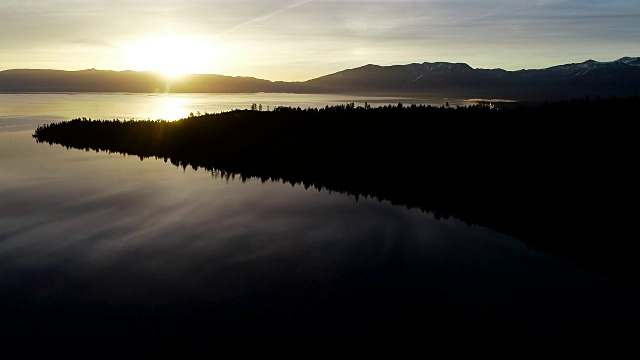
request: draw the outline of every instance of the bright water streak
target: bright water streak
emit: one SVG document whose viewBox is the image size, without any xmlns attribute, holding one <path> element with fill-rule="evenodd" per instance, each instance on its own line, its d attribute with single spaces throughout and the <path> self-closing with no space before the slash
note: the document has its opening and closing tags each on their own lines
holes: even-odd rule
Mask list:
<svg viewBox="0 0 640 360">
<path fill-rule="evenodd" d="M 107 93 L 30 93 L 26 94 L 0 94 L 0 127 L 19 125 L 15 123 L 1 123 L 9 117 L 14 118 L 21 116 L 57 116 L 62 119 L 84 117 L 96 119 L 152 119 L 175 120 L 186 117 L 191 113 L 213 113 L 238 109 L 250 109 L 252 104 L 261 105 L 264 112 L 279 106 L 288 106 L 306 108 L 317 108 L 334 105 L 353 103 L 357 106 L 363 106 L 367 103 L 372 106 L 396 105 L 401 102 L 405 105 L 422 104 L 441 106 L 448 102 L 451 106 L 469 104 L 469 102 L 461 100 L 438 98 L 365 97 L 348 95 L 259 93 L 249 94 L 152 94 Z"/>
</svg>

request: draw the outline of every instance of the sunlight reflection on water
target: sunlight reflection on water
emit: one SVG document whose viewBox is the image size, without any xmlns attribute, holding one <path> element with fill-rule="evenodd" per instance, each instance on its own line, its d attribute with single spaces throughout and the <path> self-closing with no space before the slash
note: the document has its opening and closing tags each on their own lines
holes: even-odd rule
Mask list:
<svg viewBox="0 0 640 360">
<path fill-rule="evenodd" d="M 174 97 L 166 95 L 159 98 L 159 106 L 157 107 L 159 112 L 154 118 L 160 119 L 171 120 L 176 120 L 185 117 L 188 110 L 188 103 L 187 99 L 180 97 Z"/>
<path fill-rule="evenodd" d="M 365 102 L 373 106 L 396 105 L 401 102 L 406 105 L 417 104 L 440 106 L 448 102 L 452 106 L 470 104 L 464 100 L 437 98 L 412 98 L 363 96 L 327 94 L 293 94 L 271 93 L 239 94 L 162 94 L 98 93 L 27 93 L 23 94 L 0 94 L 0 116 L 49 116 L 53 115 L 68 119 L 83 117 L 95 119 L 151 119 L 176 120 L 187 117 L 191 113 L 214 113 L 239 109 L 250 109 L 253 103 L 263 105 L 263 110 L 271 110 L 278 106 L 288 106 L 306 108 L 312 107 L 317 108 L 334 105 L 353 103 L 357 106 L 364 106 Z"/>
</svg>

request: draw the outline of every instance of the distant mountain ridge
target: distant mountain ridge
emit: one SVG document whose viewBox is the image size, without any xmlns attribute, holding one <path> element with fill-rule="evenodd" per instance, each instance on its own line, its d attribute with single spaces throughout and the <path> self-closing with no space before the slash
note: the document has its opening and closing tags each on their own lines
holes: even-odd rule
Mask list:
<svg viewBox="0 0 640 360">
<path fill-rule="evenodd" d="M 14 69 L 0 72 L 0 92 L 8 93 L 15 92 L 117 92 L 150 93 L 168 92 L 177 93 L 219 93 L 266 92 L 279 92 L 285 89 L 288 83 L 265 80 L 249 77 L 238 77 L 210 74 L 192 74 L 173 79 L 169 79 L 161 73 L 146 71 L 141 72 L 131 71 L 117 71 L 92 69 L 76 71 L 33 69 Z"/>
<path fill-rule="evenodd" d="M 624 96 L 640 94 L 640 57 L 624 57 L 610 62 L 598 62 L 590 59 L 582 63 L 564 64 L 542 69 L 510 71 L 499 69 L 475 69 L 464 63 L 450 63 L 442 62 L 388 66 L 366 65 L 358 68 L 345 70 L 307 81 L 308 85 L 331 92 L 340 90 L 348 92 L 388 92 L 393 93 L 443 95 L 462 98 L 476 97 L 481 98 L 527 99 L 564 98 L 583 97 L 587 95 L 598 96 Z"/>
<path fill-rule="evenodd" d="M 465 63 L 433 62 L 415 63 L 404 65 L 383 66 L 370 64 L 337 72 L 303 82 L 270 81 L 251 77 L 238 77 L 209 74 L 192 74 L 173 79 L 169 79 L 155 72 L 115 71 L 89 69 L 78 71 L 15 69 L 0 72 L 0 92 L 123 92 L 146 93 L 170 92 L 175 93 L 236 93 L 259 92 L 316 93 L 335 93 L 401 95 L 423 95 L 462 98 L 499 98 L 517 100 L 531 100 L 581 98 L 587 96 L 619 96 L 640 95 L 640 57 L 623 57 L 615 61 L 601 62 L 590 59 L 581 63 L 562 64 L 542 69 L 526 69 L 514 71 L 474 68 Z"/>
</svg>

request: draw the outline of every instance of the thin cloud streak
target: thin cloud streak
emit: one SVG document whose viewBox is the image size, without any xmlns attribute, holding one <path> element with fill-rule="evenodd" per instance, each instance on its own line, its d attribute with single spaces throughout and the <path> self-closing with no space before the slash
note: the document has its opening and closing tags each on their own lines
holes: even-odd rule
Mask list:
<svg viewBox="0 0 640 360">
<path fill-rule="evenodd" d="M 228 34 L 236 30 L 246 26 L 252 23 L 256 23 L 262 21 L 267 20 L 275 16 L 279 15 L 296 8 L 314 1 L 316 0 L 307 0 L 301 2 L 295 3 L 275 11 L 263 16 L 256 17 L 235 26 L 218 34 L 220 36 Z"/>
</svg>

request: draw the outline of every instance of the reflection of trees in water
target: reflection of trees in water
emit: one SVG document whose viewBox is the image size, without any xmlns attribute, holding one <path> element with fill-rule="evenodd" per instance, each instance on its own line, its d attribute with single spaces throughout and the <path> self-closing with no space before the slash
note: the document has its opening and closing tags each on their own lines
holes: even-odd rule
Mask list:
<svg viewBox="0 0 640 360">
<path fill-rule="evenodd" d="M 628 235 L 636 211 L 627 208 L 634 203 L 636 142 L 633 121 L 626 116 L 640 105 L 638 97 L 555 102 L 534 106 L 491 107 L 485 104 L 463 107 L 406 106 L 402 104 L 373 108 L 348 104 L 317 109 L 278 107 L 268 112 L 244 110 L 190 117 L 176 122 L 154 121 L 93 121 L 82 119 L 39 127 L 34 135 L 38 142 L 58 143 L 68 147 L 116 152 L 163 159 L 177 166 L 208 169 L 224 169 L 225 173 L 264 179 L 278 179 L 288 183 L 370 197 L 435 213 L 436 217 L 454 216 L 468 223 L 480 224 L 519 238 L 533 247 L 630 275 L 635 275 L 634 240 Z"/>
</svg>

